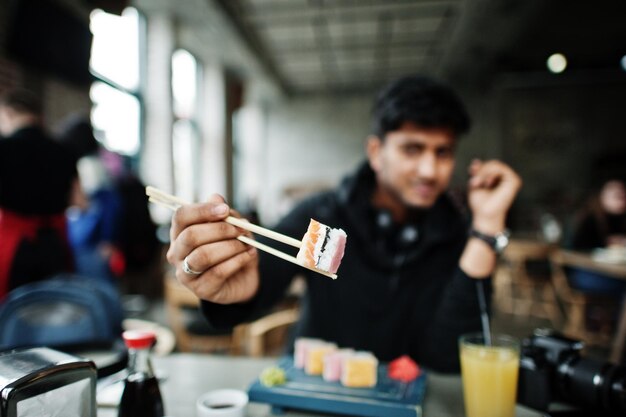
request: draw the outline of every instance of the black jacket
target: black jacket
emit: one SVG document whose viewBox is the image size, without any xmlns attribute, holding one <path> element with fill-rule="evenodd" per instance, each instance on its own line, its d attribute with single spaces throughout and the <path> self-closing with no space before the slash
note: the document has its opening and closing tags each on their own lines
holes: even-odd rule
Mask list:
<svg viewBox="0 0 626 417">
<path fill-rule="evenodd" d="M 375 181 L 374 172 L 364 163 L 354 176 L 345 179 L 337 190 L 318 195 L 300 204 L 274 228 L 278 232 L 300 239 L 306 230 L 310 217 L 330 226 L 344 229 L 348 236 L 345 254 L 338 272 L 338 280 L 333 280 L 261 252 L 260 257 L 261 286 L 258 293 L 250 302 L 224 306 L 203 301 L 202 308 L 209 322 L 216 327 L 227 327 L 259 315 L 280 300 L 294 275 L 299 272 L 307 277 L 307 291 L 303 301 L 301 319 L 296 330 L 296 336 L 316 337 L 336 342 L 340 346 L 372 351 L 381 361 L 388 361 L 407 353 L 420 364 L 442 372 L 459 372 L 458 337 L 463 333 L 481 331 L 475 283 L 460 270 L 458 262 L 467 238 L 467 222 L 448 195 L 443 195 L 429 211 L 413 213 L 411 221 L 403 225 L 394 225 L 387 214 L 376 210 L 370 203 Z M 259 239 L 286 252 L 294 252 L 293 248 Z M 488 283 L 487 288 L 489 300 L 491 288 Z"/>
<path fill-rule="evenodd" d="M 41 128 L 34 126 L 19 129 L 12 136 L 0 140 L 0 207 L 24 215 L 39 215 L 62 214 L 68 206 L 73 182 L 77 177 L 76 160 L 69 151 L 49 137 Z"/>
</svg>

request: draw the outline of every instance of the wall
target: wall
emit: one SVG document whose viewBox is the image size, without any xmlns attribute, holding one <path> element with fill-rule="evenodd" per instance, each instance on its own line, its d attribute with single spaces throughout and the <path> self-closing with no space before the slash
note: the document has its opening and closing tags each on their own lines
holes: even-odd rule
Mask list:
<svg viewBox="0 0 626 417">
<path fill-rule="evenodd" d="M 8 59 L 5 52 L 6 48 L 6 43 L 8 20 L 9 19 L 7 7 L 0 7 L 0 92 L 22 84 L 23 80 L 22 73 L 23 71 L 19 68 L 17 64 Z"/>
<path fill-rule="evenodd" d="M 260 218 L 266 223 L 272 223 L 279 219 L 287 208 L 284 196 L 285 188 L 300 186 L 315 189 L 333 186 L 345 174 L 353 169 L 364 156 L 364 147 L 365 139 L 369 133 L 369 112 L 371 104 L 371 95 L 335 97 L 327 96 L 295 98 L 272 105 L 267 110 L 267 120 L 266 157 L 259 203 Z"/>
<path fill-rule="evenodd" d="M 0 93 L 12 88 L 21 87 L 29 89 L 41 96 L 44 107 L 44 123 L 47 128 L 53 131 L 57 129 L 64 118 L 73 113 L 88 113 L 90 109 L 89 89 L 84 87 L 77 87 L 57 78 L 25 66 L 13 61 L 6 53 L 6 31 L 10 17 L 6 1 L 0 7 Z M 68 10 L 86 20 L 89 14 L 79 4 L 78 0 L 65 0 L 59 3 L 66 5 Z"/>
<path fill-rule="evenodd" d="M 524 179 L 525 184 L 518 198 L 512 220 L 517 229 L 536 230 L 541 215 L 547 212 L 553 214 L 564 224 L 570 223 L 575 212 L 602 181 L 610 177 L 626 178 L 626 141 L 624 137 L 626 130 L 626 76 L 621 72 L 566 73 L 562 76 L 549 76 L 507 77 L 502 79 L 497 90 L 499 106 L 498 119 L 501 126 L 501 140 L 504 156 L 520 173 Z"/>
</svg>

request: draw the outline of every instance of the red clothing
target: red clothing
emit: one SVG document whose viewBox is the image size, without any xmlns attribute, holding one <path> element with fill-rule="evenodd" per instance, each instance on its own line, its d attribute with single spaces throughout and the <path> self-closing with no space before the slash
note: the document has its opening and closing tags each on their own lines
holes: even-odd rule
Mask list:
<svg viewBox="0 0 626 417">
<path fill-rule="evenodd" d="M 10 290 L 20 285 L 43 279 L 72 269 L 72 260 L 68 242 L 64 212 L 68 205 L 73 182 L 77 177 L 76 162 L 70 151 L 54 141 L 38 126 L 29 126 L 14 132 L 10 137 L 0 140 L 0 300 Z"/>
<path fill-rule="evenodd" d="M 45 278 L 50 275 L 65 271 L 71 271 L 73 263 L 67 236 L 66 219 L 64 214 L 48 215 L 22 215 L 6 210 L 0 209 L 0 301 L 12 289 L 19 285 Z M 56 259 L 52 262 L 31 260 L 26 268 L 15 264 L 21 249 L 37 246 L 45 251 L 50 250 L 49 256 Z M 39 241 L 40 232 L 44 230 L 52 232 L 63 247 L 47 247 Z M 63 256 L 59 259 L 53 255 L 60 252 Z"/>
</svg>

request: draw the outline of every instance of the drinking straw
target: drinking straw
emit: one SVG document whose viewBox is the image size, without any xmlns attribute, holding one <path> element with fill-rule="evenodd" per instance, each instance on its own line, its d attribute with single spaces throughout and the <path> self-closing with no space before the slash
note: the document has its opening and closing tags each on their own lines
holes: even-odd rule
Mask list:
<svg viewBox="0 0 626 417">
<path fill-rule="evenodd" d="M 491 333 L 490 326 L 489 317 L 488 313 L 484 287 L 482 279 L 476 279 L 476 285 L 479 307 L 481 319 L 481 324 L 485 345 L 490 346 L 492 345 Z"/>
</svg>

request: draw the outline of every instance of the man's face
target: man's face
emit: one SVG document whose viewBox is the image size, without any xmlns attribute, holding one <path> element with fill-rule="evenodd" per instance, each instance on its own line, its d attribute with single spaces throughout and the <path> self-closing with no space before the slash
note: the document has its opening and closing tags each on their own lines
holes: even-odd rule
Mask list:
<svg viewBox="0 0 626 417">
<path fill-rule="evenodd" d="M 371 138 L 368 144 L 368 154 L 371 165 L 377 176 L 378 186 L 396 203 L 409 208 L 428 208 L 433 205 L 441 193 L 445 191 L 451 179 L 455 162 L 454 154 L 456 139 L 451 131 L 439 128 L 429 129 L 421 128 L 410 122 L 405 122 L 399 129 L 388 133 L 383 141 L 377 138 Z"/>
</svg>

